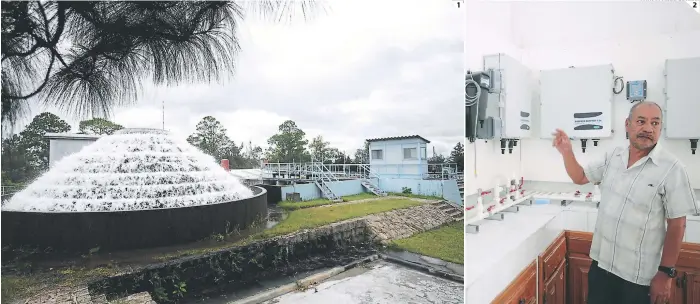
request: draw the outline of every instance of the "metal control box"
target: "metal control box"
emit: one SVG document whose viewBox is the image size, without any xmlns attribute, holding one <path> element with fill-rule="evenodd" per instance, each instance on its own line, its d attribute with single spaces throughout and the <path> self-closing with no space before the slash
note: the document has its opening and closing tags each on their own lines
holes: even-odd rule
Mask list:
<svg viewBox="0 0 700 304">
<path fill-rule="evenodd" d="M 667 59 L 665 65 L 665 111 L 663 119 L 663 125 L 665 130 L 666 138 L 673 139 L 696 139 L 700 138 L 700 90 L 697 89 L 700 82 L 700 56 L 695 58 L 675 59 Z"/>
<path fill-rule="evenodd" d="M 647 80 L 636 80 L 634 81 L 628 81 L 626 85 L 626 96 L 627 100 L 634 102 L 635 101 L 642 101 L 646 99 L 647 95 Z"/>
<path fill-rule="evenodd" d="M 533 102 L 536 82 L 532 71 L 527 67 L 508 55 L 502 53 L 484 56 L 484 70 L 492 70 L 493 89 L 489 91 L 488 102 L 488 116 L 494 117 L 494 123 L 493 132 L 495 138 L 519 139 L 524 138 L 530 138 L 532 134 L 532 116 Z"/>
<path fill-rule="evenodd" d="M 612 65 L 603 65 L 587 67 L 574 67 L 561 69 L 540 71 L 540 100 L 541 104 L 540 137 L 550 139 L 556 129 L 563 129 L 571 138 L 584 139 L 596 139 L 612 137 L 614 70 Z"/>
</svg>

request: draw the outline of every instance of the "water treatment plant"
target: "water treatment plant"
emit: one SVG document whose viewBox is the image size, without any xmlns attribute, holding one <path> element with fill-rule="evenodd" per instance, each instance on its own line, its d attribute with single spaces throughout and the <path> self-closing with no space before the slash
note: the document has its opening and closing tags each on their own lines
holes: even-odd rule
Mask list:
<svg viewBox="0 0 700 304">
<path fill-rule="evenodd" d="M 44 281 L 74 280 L 72 272 L 80 271 L 80 288 L 36 295 L 27 303 L 39 303 L 66 294 L 90 303 L 133 298 L 161 303 L 261 303 L 265 301 L 288 303 L 299 301 L 320 303 L 331 297 L 342 296 L 354 303 L 367 296 L 390 299 L 396 296 L 423 303 L 462 303 L 463 247 L 452 244 L 462 240 L 461 173 L 451 164 L 428 165 L 426 158 L 428 140 L 419 135 L 369 139 L 369 164 L 277 163 L 263 162 L 258 169 L 233 170 L 165 131 L 156 129 L 124 129 L 113 135 L 98 137 L 68 134 L 49 134 L 51 169 L 8 200 L 3 200 L 2 213 L 3 272 L 33 276 L 17 265 L 31 261 L 33 272 L 42 273 Z M 429 238 L 433 246 L 452 246 L 453 257 L 431 258 L 429 252 L 419 246 Z M 409 278 L 420 278 L 427 283 L 417 290 L 406 283 Z M 453 234 L 451 243 L 433 243 L 444 233 Z M 376 282 L 360 289 L 344 287 L 368 280 Z M 311 295 L 302 295 L 309 288 L 324 291 Z"/>
</svg>

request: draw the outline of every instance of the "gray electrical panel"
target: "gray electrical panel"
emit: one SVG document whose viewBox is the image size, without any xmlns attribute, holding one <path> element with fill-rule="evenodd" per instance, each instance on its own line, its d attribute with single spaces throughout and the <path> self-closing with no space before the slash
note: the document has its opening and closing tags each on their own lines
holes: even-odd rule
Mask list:
<svg viewBox="0 0 700 304">
<path fill-rule="evenodd" d="M 673 59 L 666 60 L 665 69 L 665 109 L 663 125 L 665 126 L 665 134 L 667 139 L 700 139 L 700 119 L 698 119 L 698 113 L 700 113 L 700 92 L 697 88 L 700 77 L 700 57 L 693 58 Z"/>
</svg>

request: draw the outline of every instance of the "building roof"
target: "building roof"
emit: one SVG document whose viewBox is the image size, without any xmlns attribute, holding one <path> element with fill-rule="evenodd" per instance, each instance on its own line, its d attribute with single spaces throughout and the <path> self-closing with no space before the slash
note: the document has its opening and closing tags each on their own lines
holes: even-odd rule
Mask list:
<svg viewBox="0 0 700 304">
<path fill-rule="evenodd" d="M 427 143 L 430 143 L 430 141 L 418 135 L 407 135 L 409 136 L 404 136 L 388 137 L 380 138 L 368 139 L 365 141 L 369 142 L 388 141 L 393 140 L 412 139 L 419 139 Z"/>
<path fill-rule="evenodd" d="M 96 140 L 100 138 L 102 136 L 96 135 L 81 134 L 71 133 L 47 133 L 43 136 L 48 139 L 59 139 L 80 140 Z"/>
</svg>

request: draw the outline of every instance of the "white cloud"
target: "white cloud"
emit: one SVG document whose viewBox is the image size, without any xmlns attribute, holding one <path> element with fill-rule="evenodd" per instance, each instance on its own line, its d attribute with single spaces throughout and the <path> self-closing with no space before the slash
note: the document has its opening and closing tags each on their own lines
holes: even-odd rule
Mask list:
<svg viewBox="0 0 700 304">
<path fill-rule="evenodd" d="M 242 51 L 236 61 L 236 73 L 230 81 L 213 84 L 185 84 L 174 87 L 159 87 L 147 86 L 138 103 L 128 108 L 116 109 L 113 120 L 127 127 L 161 127 L 162 119 L 161 102 L 165 101 L 165 128 L 183 138 L 194 131 L 196 123 L 206 115 L 215 116 L 227 129 L 230 137 L 239 142 L 249 140 L 258 145 L 266 145 L 267 140 L 284 120 L 291 119 L 306 132 L 308 140 L 319 134 L 336 147 L 349 153 L 360 147 L 366 138 L 418 134 L 432 141 L 438 152 L 445 154 L 458 142 L 463 141 L 463 108 L 462 104 L 463 52 L 462 32 L 465 13 L 450 1 L 402 1 L 339 0 L 324 2 L 329 11 L 305 22 L 273 23 L 249 15 L 241 24 L 238 34 Z"/>
<path fill-rule="evenodd" d="M 216 118 L 226 127 L 230 138 L 237 142 L 247 142 L 251 141 L 261 145 L 266 145 L 266 140 L 269 136 L 278 132 L 279 125 L 290 118 L 275 113 L 262 110 L 250 109 L 244 109 L 231 112 L 212 113 L 212 116 Z M 198 122 L 194 120 L 194 125 Z"/>
</svg>

